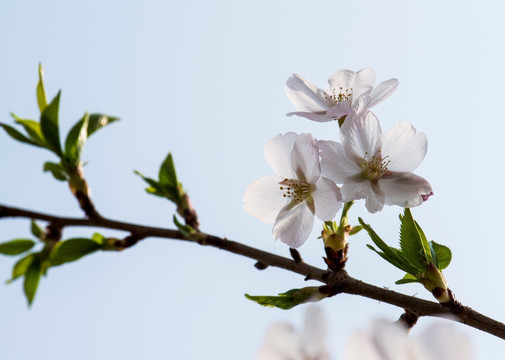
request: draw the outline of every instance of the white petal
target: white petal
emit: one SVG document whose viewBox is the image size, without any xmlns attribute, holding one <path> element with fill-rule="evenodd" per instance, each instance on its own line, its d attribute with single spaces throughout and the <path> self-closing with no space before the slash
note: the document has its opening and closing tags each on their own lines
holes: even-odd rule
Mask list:
<svg viewBox="0 0 505 360">
<path fill-rule="evenodd" d="M 343 202 L 346 202 L 359 199 L 366 199 L 366 207 L 369 212 L 374 213 L 383 209 L 385 201 L 385 193 L 376 185 L 371 183 L 368 179 L 360 178 L 353 178 L 345 181 L 341 188 L 342 198 Z"/>
<path fill-rule="evenodd" d="M 341 208 L 342 204 L 341 202 L 342 198 L 340 191 L 336 185 L 333 181 L 329 179 L 324 177 L 320 177 L 316 184 L 316 188 L 312 195 L 314 201 L 315 209 L 315 214 L 320 220 L 325 221 L 329 221 L 333 220 L 338 210 Z"/>
<path fill-rule="evenodd" d="M 299 134 L 296 140 L 290 155 L 291 167 L 296 175 L 296 179 L 306 181 L 311 184 L 314 184 L 320 176 L 319 147 L 318 149 L 317 141 L 313 138 L 311 134 Z"/>
<path fill-rule="evenodd" d="M 286 94 L 297 110 L 305 112 L 310 112 L 327 111 L 328 106 L 324 98 L 323 91 L 301 76 L 297 74 L 293 74 L 287 81 L 285 89 Z"/>
<path fill-rule="evenodd" d="M 369 94 L 375 82 L 376 78 L 374 70 L 368 67 L 357 72 L 354 79 L 353 90 L 353 99 L 357 98 L 365 94 Z"/>
<path fill-rule="evenodd" d="M 327 92 L 331 93 L 332 95 L 334 90 L 338 94 L 341 87 L 344 93 L 346 89 L 350 91 L 354 84 L 355 74 L 353 71 L 347 70 L 340 70 L 332 74 L 328 80 Z"/>
<path fill-rule="evenodd" d="M 367 95 L 363 95 L 356 99 L 353 99 L 352 111 L 357 114 L 358 114 L 370 107 L 371 98 Z"/>
<path fill-rule="evenodd" d="M 270 326 L 267 332 L 264 344 L 260 350 L 258 355 L 257 360 L 279 360 L 289 358 L 287 359 L 302 360 L 301 341 L 300 336 L 291 325 L 284 323 L 275 323 Z"/>
<path fill-rule="evenodd" d="M 396 205 L 407 208 L 418 206 L 423 203 L 423 196 L 432 193 L 431 185 L 423 178 L 414 174 L 409 172 L 403 173 L 393 173 L 389 176 L 380 178 L 377 183 L 384 193 L 385 195 L 385 203 L 388 205 Z"/>
<path fill-rule="evenodd" d="M 419 339 L 419 343 L 421 348 L 425 349 L 429 356 L 426 360 L 436 360 L 440 359 L 449 360 L 470 360 L 472 357 L 471 347 L 468 339 L 464 334 L 457 332 L 452 324 L 444 323 L 439 323 L 432 325 L 422 333 Z"/>
<path fill-rule="evenodd" d="M 290 116 L 295 115 L 309 119 L 318 122 L 327 122 L 336 120 L 333 117 L 326 115 L 326 112 L 317 112 L 313 113 L 307 112 L 291 112 L 286 115 Z"/>
<path fill-rule="evenodd" d="M 374 156 L 380 150 L 381 144 L 381 136 L 382 132 L 379 121 L 375 115 L 369 111 L 365 111 L 359 114 L 354 114 L 354 113 L 347 117 L 341 129 L 341 137 L 344 148 L 348 158 L 360 164 L 361 160 L 365 158 L 369 159 Z"/>
<path fill-rule="evenodd" d="M 291 166 L 291 152 L 298 135 L 294 133 L 290 132 L 283 135 L 279 134 L 265 144 L 264 151 L 265 158 L 274 171 L 282 178 L 292 178 L 296 176 Z"/>
<path fill-rule="evenodd" d="M 395 91 L 398 86 L 399 82 L 398 80 L 393 78 L 386 81 L 382 82 L 375 87 L 370 93 L 371 101 L 369 107 L 375 106 L 377 104 L 381 102 L 391 95 Z"/>
<path fill-rule="evenodd" d="M 330 141 L 319 141 L 318 143 L 321 151 L 321 171 L 322 175 L 329 178 L 338 184 L 342 184 L 348 177 L 353 177 L 363 172 L 360 166 L 347 158 L 345 151 L 341 143 Z"/>
<path fill-rule="evenodd" d="M 424 133 L 420 133 L 416 134 L 416 130 L 409 122 L 402 122 L 396 124 L 393 128 L 382 135 L 382 157 L 389 156 L 390 163 L 387 170 L 399 172 L 407 172 L 412 171 L 420 165 L 427 151 L 427 140 Z"/>
<path fill-rule="evenodd" d="M 336 120 L 351 113 L 352 109 L 349 101 L 342 100 L 344 101 L 341 101 L 336 105 L 332 107 L 327 111 L 326 115 Z"/>
<path fill-rule="evenodd" d="M 279 183 L 282 179 L 274 175 L 269 175 L 256 180 L 249 185 L 243 197 L 244 204 L 244 208 L 248 213 L 262 221 L 268 223 L 274 222 L 280 211 L 287 203 L 286 198 L 284 198 Z"/>
<path fill-rule="evenodd" d="M 327 353 L 326 349 L 327 333 L 327 323 L 320 307 L 313 304 L 307 307 L 306 311 L 304 327 L 302 333 L 301 339 L 303 348 L 310 359 L 319 359 L 323 360 L 323 356 Z"/>
<path fill-rule="evenodd" d="M 293 206 L 293 203 L 286 205 L 280 212 L 276 220 L 273 230 L 273 235 L 275 240 L 279 239 L 284 243 L 288 244 L 292 248 L 298 248 L 307 240 L 313 228 L 314 215 L 305 201 Z"/>
</svg>

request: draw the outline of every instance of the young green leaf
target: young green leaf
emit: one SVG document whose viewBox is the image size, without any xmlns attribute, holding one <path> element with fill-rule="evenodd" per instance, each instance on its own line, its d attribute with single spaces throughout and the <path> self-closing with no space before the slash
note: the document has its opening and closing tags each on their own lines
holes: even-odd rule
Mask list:
<svg viewBox="0 0 505 360">
<path fill-rule="evenodd" d="M 159 181 L 161 184 L 168 185 L 172 187 L 177 187 L 178 183 L 175 169 L 171 154 L 172 153 L 169 153 L 166 158 L 163 162 L 159 170 Z"/>
<path fill-rule="evenodd" d="M 43 167 L 43 171 L 46 172 L 48 171 L 51 172 L 54 178 L 60 181 L 67 181 L 68 179 L 68 175 L 65 169 L 59 164 L 51 162 L 46 162 Z"/>
<path fill-rule="evenodd" d="M 17 261 L 14 266 L 12 272 L 12 278 L 7 281 L 7 283 L 11 283 L 12 282 L 18 278 L 24 275 L 33 261 L 37 257 L 38 253 L 31 253 Z"/>
<path fill-rule="evenodd" d="M 409 283 L 420 282 L 416 277 L 411 274 L 407 273 L 403 278 L 395 282 L 395 284 L 404 284 Z"/>
<path fill-rule="evenodd" d="M 45 90 L 43 81 L 44 71 L 42 66 L 43 65 L 39 63 L 38 73 L 39 75 L 39 79 L 36 90 L 37 100 L 40 111 L 42 113 L 47 106 L 47 102 Z"/>
<path fill-rule="evenodd" d="M 34 219 L 32 219 L 31 222 L 30 230 L 33 235 L 38 239 L 40 239 L 44 233 L 43 229 L 42 229 Z"/>
<path fill-rule="evenodd" d="M 27 269 L 25 275 L 24 286 L 24 292 L 26 296 L 29 305 L 31 305 L 35 296 L 39 281 L 42 273 L 41 268 L 40 260 L 36 257 L 35 257 Z"/>
<path fill-rule="evenodd" d="M 430 241 L 429 243 L 432 250 L 435 253 L 438 260 L 438 266 L 437 266 L 439 270 L 442 270 L 448 267 L 452 259 L 452 253 L 450 249 L 446 246 L 437 243 L 433 241 Z"/>
<path fill-rule="evenodd" d="M 80 159 L 81 153 L 88 136 L 88 131 L 89 115 L 90 114 L 86 113 L 81 120 L 79 120 L 69 132 L 66 139 L 65 144 L 65 154 L 67 159 L 70 164 L 74 166 L 78 164 Z"/>
<path fill-rule="evenodd" d="M 327 296 L 320 293 L 317 287 L 306 287 L 308 288 L 296 289 L 292 289 L 284 293 L 277 294 L 280 296 L 252 296 L 248 294 L 244 294 L 246 298 L 255 302 L 261 305 L 271 307 L 275 307 L 286 310 L 294 307 L 300 304 L 312 301 L 318 301 Z"/>
<path fill-rule="evenodd" d="M 0 244 L 0 254 L 9 255 L 18 255 L 31 249 L 35 244 L 34 240 L 28 239 L 16 239 L 6 242 Z"/>
<path fill-rule="evenodd" d="M 119 118 L 97 113 L 93 113 L 89 115 L 89 119 L 87 131 L 87 136 L 88 138 L 94 133 L 100 129 L 110 124 L 119 120 Z"/>
<path fill-rule="evenodd" d="M 420 235 L 414 220 L 409 209 L 405 208 L 404 216 L 400 215 L 401 224 L 400 233 L 400 247 L 407 260 L 420 272 L 424 270 L 428 261 L 427 256 L 424 251 L 424 249 Z"/>
<path fill-rule="evenodd" d="M 52 101 L 42 112 L 40 122 L 41 130 L 44 137 L 53 152 L 54 151 L 58 156 L 62 155 L 59 132 L 59 104 L 61 92 L 60 90 Z"/>
<path fill-rule="evenodd" d="M 20 132 L 16 129 L 9 125 L 0 122 L 0 126 L 4 128 L 4 129 L 10 137 L 18 141 L 32 145 L 40 147 L 44 147 L 35 141 L 27 137 Z"/>
<path fill-rule="evenodd" d="M 23 126 L 23 127 L 30 138 L 41 146 L 46 147 L 47 145 L 41 131 L 40 125 L 37 121 L 26 119 L 22 119 L 16 116 L 15 114 L 11 113 L 11 116 L 14 118 L 15 122 Z"/>
<path fill-rule="evenodd" d="M 100 249 L 102 245 L 91 239 L 83 238 L 73 238 L 65 241 L 59 242 L 54 248 L 50 256 L 49 261 L 51 266 L 55 266 L 63 264 L 69 262 L 76 261 L 82 257 L 92 253 Z"/>
</svg>

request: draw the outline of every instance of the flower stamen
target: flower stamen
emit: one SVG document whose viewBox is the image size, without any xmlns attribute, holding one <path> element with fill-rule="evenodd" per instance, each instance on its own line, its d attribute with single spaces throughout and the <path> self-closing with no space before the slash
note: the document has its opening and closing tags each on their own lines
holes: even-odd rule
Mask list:
<svg viewBox="0 0 505 360">
<path fill-rule="evenodd" d="M 377 154 L 368 159 L 367 158 L 369 154 L 366 152 L 363 164 L 361 166 L 363 170 L 363 176 L 373 182 L 377 181 L 378 179 L 382 177 L 387 173 L 388 169 L 388 165 L 390 164 L 389 155 L 383 158 L 382 157 L 381 150 Z"/>
<path fill-rule="evenodd" d="M 280 190 L 284 192 L 283 197 L 291 199 L 298 203 L 309 200 L 311 198 L 311 194 L 312 190 L 311 185 L 305 182 L 295 179 L 289 179 L 285 178 L 283 181 L 279 182 L 280 186 Z"/>
<path fill-rule="evenodd" d="M 343 87 L 340 87 L 338 93 L 337 92 L 335 88 L 332 89 L 332 93 L 331 95 L 326 92 L 323 92 L 325 100 L 327 101 L 330 106 L 332 106 L 336 105 L 341 102 L 344 101 L 352 102 L 352 96 L 353 88 L 347 89 L 344 90 Z"/>
</svg>

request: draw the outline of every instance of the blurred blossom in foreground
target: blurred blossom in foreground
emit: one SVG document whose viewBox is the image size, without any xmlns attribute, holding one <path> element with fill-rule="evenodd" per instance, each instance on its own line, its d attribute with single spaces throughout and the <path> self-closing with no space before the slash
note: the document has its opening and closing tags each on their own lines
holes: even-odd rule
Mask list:
<svg viewBox="0 0 505 360">
<path fill-rule="evenodd" d="M 257 360 L 329 360 L 326 343 L 327 333 L 327 327 L 325 319 L 319 306 L 315 305 L 307 306 L 305 318 L 305 323 L 302 331 L 298 332 L 290 324 L 284 323 L 276 323 L 268 328 L 265 341 L 258 354 Z"/>
<path fill-rule="evenodd" d="M 370 325 L 367 329 L 357 330 L 348 341 L 345 360 L 463 360 L 471 360 L 471 349 L 470 344 L 466 336 L 456 331 L 452 325 L 448 323 L 441 323 L 433 324 L 428 328 L 419 336 L 415 336 L 409 335 L 401 326 L 384 321 L 376 321 Z"/>
</svg>

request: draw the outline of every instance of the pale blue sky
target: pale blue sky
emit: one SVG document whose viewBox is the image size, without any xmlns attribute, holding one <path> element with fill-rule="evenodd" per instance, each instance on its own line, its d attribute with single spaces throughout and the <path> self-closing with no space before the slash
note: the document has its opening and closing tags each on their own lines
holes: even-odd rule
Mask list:
<svg viewBox="0 0 505 360">
<path fill-rule="evenodd" d="M 242 210 L 242 196 L 249 182 L 272 172 L 263 157 L 263 144 L 280 132 L 310 132 L 320 139 L 338 139 L 336 124 L 320 124 L 284 115 L 294 109 L 283 93 L 287 77 L 296 71 L 322 87 L 331 73 L 342 68 L 357 70 L 369 65 L 376 70 L 378 82 L 395 76 L 401 83 L 394 95 L 373 109 L 386 131 L 398 121 L 409 121 L 428 136 L 429 150 L 424 162 L 415 172 L 431 181 L 436 196 L 413 211 L 429 238 L 452 247 L 454 260 L 445 272 L 449 285 L 464 304 L 500 320 L 505 320 L 503 283 L 499 277 L 505 246 L 500 228 L 505 197 L 503 161 L 503 91 L 505 54 L 503 50 L 503 9 L 498 2 L 442 1 L 194 1 L 6 1 L 0 3 L 0 119 L 9 122 L 9 111 L 28 118 L 38 114 L 34 93 L 38 62 L 45 64 L 47 93 L 52 97 L 61 88 L 61 125 L 65 132 L 87 110 L 120 116 L 122 120 L 91 139 L 85 151 L 86 173 L 97 207 L 106 217 L 172 228 L 173 205 L 144 193 L 144 183 L 132 173 L 136 169 L 153 176 L 168 151 L 173 153 L 178 172 L 201 218 L 202 230 L 287 256 L 288 247 L 271 239 L 271 225 L 261 223 Z M 281 320 L 302 324 L 304 307 L 286 311 L 263 308 L 245 299 L 242 294 L 271 294 L 306 285 L 301 277 L 278 269 L 255 270 L 253 261 L 209 248 L 169 240 L 149 239 L 122 253 L 101 253 L 53 270 L 42 281 L 32 309 L 27 309 L 20 282 L 0 287 L 0 358 L 5 359 L 253 359 L 269 324 Z M 50 153 L 14 142 L 0 133 L 1 203 L 64 215 L 81 216 L 68 188 L 40 170 L 44 161 L 55 160 Z M 335 359 L 342 359 L 340 347 L 353 330 L 376 318 L 396 319 L 402 312 L 389 305 L 343 294 L 322 303 L 331 327 L 331 350 Z M 393 285 L 402 275 L 366 248 L 367 239 L 364 233 L 352 239 L 348 272 L 364 281 L 428 299 L 429 295 L 419 285 Z M 361 216 L 392 244 L 397 241 L 399 208 L 391 207 L 379 214 L 369 215 L 361 202 L 351 213 L 353 221 Z M 473 342 L 476 359 L 492 359 L 505 348 L 502 340 L 459 325 Z M 1 241 L 29 235 L 27 220 L 0 221 Z M 322 267 L 322 250 L 315 227 L 312 238 L 299 250 L 306 261 Z M 8 279 L 13 259 L 0 258 L 0 278 Z M 65 230 L 65 237 L 92 235 L 90 228 Z M 431 321 L 423 318 L 413 331 L 420 332 Z M 121 234 L 103 230 L 106 236 Z"/>
</svg>

